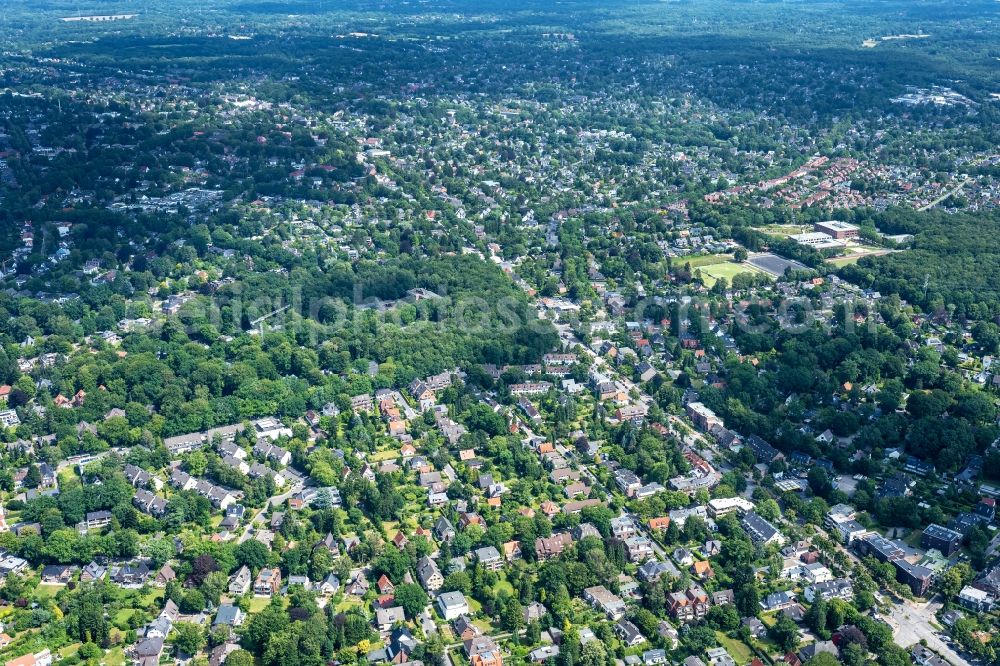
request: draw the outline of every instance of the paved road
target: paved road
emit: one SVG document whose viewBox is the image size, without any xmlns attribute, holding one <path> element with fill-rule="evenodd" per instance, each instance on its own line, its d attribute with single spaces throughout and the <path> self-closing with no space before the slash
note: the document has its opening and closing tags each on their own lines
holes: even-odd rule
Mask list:
<svg viewBox="0 0 1000 666">
<path fill-rule="evenodd" d="M 286 492 L 281 495 L 271 497 L 263 508 L 256 513 L 253 518 L 246 526 L 239 537 L 237 543 L 242 543 L 253 536 L 255 532 L 255 527 L 265 523 L 266 516 L 274 507 L 279 506 L 295 495 L 302 491 L 304 486 L 300 483 L 294 485 Z"/>
<path fill-rule="evenodd" d="M 954 194 L 958 194 L 970 180 L 970 179 L 967 175 L 964 180 L 956 185 L 956 186 L 918 209 L 918 211 L 925 211 L 935 206 Z"/>
<path fill-rule="evenodd" d="M 949 661 L 954 666 L 972 666 L 969 662 L 958 654 L 943 641 L 930 622 L 935 622 L 935 615 L 941 606 L 940 602 L 934 600 L 926 603 L 905 602 L 893 606 L 892 612 L 885 618 L 892 628 L 895 643 L 907 648 L 923 640 L 927 646 Z M 558 326 L 558 334 L 563 345 L 570 347 L 579 346 L 592 362 L 622 384 L 631 392 L 638 394 L 640 401 L 648 406 L 653 405 L 653 399 L 629 379 L 621 376 L 601 358 L 580 341 L 568 327 Z M 682 438 L 686 445 L 702 450 L 708 460 L 713 461 L 718 471 L 723 472 L 732 469 L 711 439 L 694 430 Z M 661 560 L 672 564 L 671 559 L 648 531 L 644 523 L 626 510 L 641 533 L 649 538 L 653 545 L 654 551 Z M 678 426 L 683 424 L 686 430 L 692 430 L 684 420 L 671 414 L 665 423 L 673 435 L 681 438 Z M 597 480 L 589 468 L 579 457 L 571 454 L 579 462 L 582 472 L 596 485 Z M 952 190 L 930 204 L 926 208 L 933 206 L 964 187 L 964 181 Z M 858 564 L 857 556 L 838 544 L 838 549 L 846 553 L 853 563 Z M 1000 550 L 1000 536 L 992 544 Z M 605 495 L 610 499 L 610 493 L 605 489 Z"/>
<path fill-rule="evenodd" d="M 642 390 L 642 388 L 627 378 L 621 376 L 615 370 L 608 367 L 603 358 L 597 355 L 585 345 L 568 329 L 562 329 L 559 334 L 563 343 L 572 347 L 580 346 L 596 365 L 606 366 L 609 376 L 624 385 L 630 393 L 634 392 L 639 396 L 639 400 L 649 408 L 654 402 L 653 398 Z M 670 566 L 675 566 L 671 558 L 654 537 L 643 520 L 626 509 L 624 513 L 631 518 L 639 534 L 648 538 L 658 559 Z M 583 462 L 574 454 L 570 455 L 577 460 L 584 475 L 588 477 L 592 486 L 603 489 L 606 501 L 611 499 L 610 493 L 601 485 L 596 477 L 591 471 L 588 463 Z M 669 422 L 668 427 L 677 434 Z M 679 570 L 676 575 L 681 575 Z"/>
<path fill-rule="evenodd" d="M 896 643 L 906 648 L 921 641 L 925 641 L 928 647 L 942 656 L 955 666 L 971 666 L 969 662 L 958 654 L 948 645 L 942 641 L 939 634 L 930 623 L 935 620 L 935 615 L 942 605 L 936 597 L 932 601 L 923 603 L 905 601 L 901 604 L 894 604 L 891 613 L 883 617 L 893 629 L 893 636 Z"/>
</svg>

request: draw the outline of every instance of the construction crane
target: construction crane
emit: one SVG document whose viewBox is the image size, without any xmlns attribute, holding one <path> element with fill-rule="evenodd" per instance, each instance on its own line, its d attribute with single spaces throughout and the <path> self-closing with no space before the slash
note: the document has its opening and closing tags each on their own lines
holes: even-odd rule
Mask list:
<svg viewBox="0 0 1000 666">
<path fill-rule="evenodd" d="M 259 325 L 260 334 L 262 338 L 264 334 L 264 321 L 289 309 L 292 305 L 286 305 L 251 321 L 250 323 L 251 327 Z"/>
</svg>

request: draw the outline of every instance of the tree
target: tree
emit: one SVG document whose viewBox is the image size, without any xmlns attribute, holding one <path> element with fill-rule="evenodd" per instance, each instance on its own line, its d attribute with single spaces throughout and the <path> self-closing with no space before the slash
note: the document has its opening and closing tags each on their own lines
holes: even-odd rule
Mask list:
<svg viewBox="0 0 1000 666">
<path fill-rule="evenodd" d="M 376 578 L 384 573 L 393 583 L 400 583 L 410 567 L 410 562 L 408 556 L 403 552 L 393 547 L 388 547 L 373 563 L 373 573 Z"/>
<path fill-rule="evenodd" d="M 144 553 L 151 558 L 152 564 L 151 569 L 159 569 L 174 553 L 174 547 L 172 543 L 166 539 L 152 539 L 144 545 Z"/>
<path fill-rule="evenodd" d="M 734 602 L 741 616 L 755 617 L 760 611 L 760 594 L 757 586 L 756 573 L 751 565 L 743 565 L 736 570 L 733 575 L 734 595 Z"/>
<path fill-rule="evenodd" d="M 37 488 L 41 482 L 41 473 L 38 465 L 32 464 L 28 466 L 27 474 L 23 482 L 23 486 L 27 488 Z"/>
<path fill-rule="evenodd" d="M 94 589 L 85 589 L 75 601 L 75 608 L 67 623 L 67 631 L 83 642 L 103 643 L 108 637 L 109 630 L 105 615 L 103 601 L 99 592 Z M 10 590 L 13 583 L 15 585 L 14 592 L 20 583 L 20 578 L 15 574 L 7 577 L 4 590 Z"/>
<path fill-rule="evenodd" d="M 710 628 L 704 625 L 695 627 L 688 625 L 681 636 L 683 643 L 688 650 L 693 653 L 700 653 L 716 646 L 718 642 L 715 632 Z"/>
<path fill-rule="evenodd" d="M 857 643 L 848 643 L 841 649 L 840 656 L 842 661 L 845 666 L 863 666 L 868 663 L 868 657 L 867 650 Z"/>
<path fill-rule="evenodd" d="M 203 476 L 206 472 L 208 464 L 206 455 L 201 451 L 193 451 L 186 457 L 185 465 L 187 472 L 193 476 Z"/>
<path fill-rule="evenodd" d="M 464 571 L 455 571 L 446 576 L 443 583 L 442 591 L 459 591 L 466 595 L 470 595 L 472 588 L 472 581 L 468 573 Z"/>
<path fill-rule="evenodd" d="M 50 534 L 45 544 L 44 551 L 45 556 L 59 563 L 69 563 L 75 561 L 81 556 L 80 549 L 81 541 L 79 535 L 76 530 L 68 529 L 59 529 Z"/>
<path fill-rule="evenodd" d="M 212 604 L 218 604 L 221 596 L 228 588 L 228 577 L 220 571 L 209 573 L 199 589 Z"/>
<path fill-rule="evenodd" d="M 524 626 L 524 619 L 523 606 L 515 596 L 502 601 L 500 616 L 502 626 L 507 630 L 516 633 L 520 631 Z"/>
<path fill-rule="evenodd" d="M 241 565 L 245 565 L 253 571 L 257 571 L 266 566 L 269 554 L 266 545 L 255 539 L 248 539 L 237 546 L 234 553 L 237 563 Z"/>
<path fill-rule="evenodd" d="M 833 490 L 833 485 L 825 469 L 821 467 L 815 466 L 809 470 L 807 477 L 812 492 L 817 496 L 825 499 L 829 497 Z"/>
<path fill-rule="evenodd" d="M 953 401 L 951 395 L 945 391 L 939 389 L 935 389 L 930 391 L 918 391 L 911 393 L 907 401 L 907 411 L 917 418 L 929 417 L 936 418 L 940 416 L 944 411 L 950 407 Z"/>
<path fill-rule="evenodd" d="M 733 253 L 734 261 L 738 263 L 741 263 L 746 261 L 748 257 L 748 253 L 746 249 L 742 247 L 738 247 Z"/>
<path fill-rule="evenodd" d="M 759 503 L 755 511 L 764 518 L 770 521 L 776 521 L 780 516 L 780 509 L 777 503 L 774 499 L 768 498 Z"/>
<path fill-rule="evenodd" d="M 938 579 L 938 589 L 945 598 L 949 599 L 955 597 L 966 583 L 972 576 L 971 567 L 966 563 L 960 563 L 944 572 Z"/>
<path fill-rule="evenodd" d="M 609 656 L 603 643 L 599 641 L 593 640 L 582 646 L 580 654 L 579 666 L 606 666 L 609 662 Z"/>
<path fill-rule="evenodd" d="M 196 624 L 184 622 L 179 622 L 174 626 L 173 633 L 174 633 L 173 642 L 177 649 L 183 653 L 190 655 L 194 655 L 206 645 L 206 637 L 201 627 Z"/>
<path fill-rule="evenodd" d="M 417 617 L 429 601 L 428 596 L 420 586 L 416 584 L 401 584 L 396 586 L 394 596 L 396 604 L 402 607 L 407 617 L 412 618 Z"/>
<path fill-rule="evenodd" d="M 797 646 L 799 642 L 799 637 L 798 628 L 795 622 L 784 613 L 779 613 L 777 622 L 768 629 L 768 636 L 778 645 L 782 652 L 788 652 L 794 650 Z"/>
<path fill-rule="evenodd" d="M 879 405 L 885 413 L 891 412 L 898 408 L 902 403 L 902 399 L 904 391 L 904 386 L 900 380 L 893 378 L 885 382 L 877 397 Z"/>
<path fill-rule="evenodd" d="M 188 614 L 192 614 L 204 610 L 206 603 L 205 595 L 199 589 L 191 589 L 184 594 L 179 605 L 181 611 Z"/>
<path fill-rule="evenodd" d="M 207 575 L 212 572 L 217 571 L 218 567 L 216 562 L 212 555 L 206 553 L 196 557 L 192 564 L 192 568 L 189 580 L 195 585 L 201 585 Z"/>
<path fill-rule="evenodd" d="M 104 651 L 96 643 L 85 643 L 79 647 L 79 655 L 83 658 L 88 660 L 98 658 L 103 655 Z"/>
<path fill-rule="evenodd" d="M 289 625 L 289 619 L 283 608 L 283 601 L 279 596 L 275 595 L 267 606 L 259 613 L 252 616 L 242 635 L 243 643 L 247 649 L 254 653 L 262 654 L 270 637 L 284 630 Z"/>
<path fill-rule="evenodd" d="M 980 321 L 975 324 L 971 330 L 972 335 L 977 344 L 987 353 L 995 353 L 1000 347 L 1000 328 L 993 322 Z"/>
<path fill-rule="evenodd" d="M 706 617 L 707 622 L 712 626 L 719 630 L 727 632 L 739 628 L 740 620 L 739 614 L 734 606 L 730 604 L 725 604 L 711 607 Z"/>
<path fill-rule="evenodd" d="M 805 666 L 840 666 L 840 663 L 836 657 L 829 653 L 819 653 L 814 657 L 806 662 L 805 661 Z"/>
<path fill-rule="evenodd" d="M 541 627 L 537 621 L 532 621 L 527 626 L 525 633 L 525 643 L 529 645 L 536 645 L 541 639 Z"/>
<path fill-rule="evenodd" d="M 806 621 L 809 627 L 819 636 L 824 639 L 829 638 L 829 633 L 827 629 L 827 604 L 821 595 L 817 592 L 814 602 L 806 614 Z"/>
<path fill-rule="evenodd" d="M 255 663 L 253 655 L 249 651 L 242 649 L 238 649 L 228 655 L 225 660 L 224 666 L 254 666 Z"/>
</svg>

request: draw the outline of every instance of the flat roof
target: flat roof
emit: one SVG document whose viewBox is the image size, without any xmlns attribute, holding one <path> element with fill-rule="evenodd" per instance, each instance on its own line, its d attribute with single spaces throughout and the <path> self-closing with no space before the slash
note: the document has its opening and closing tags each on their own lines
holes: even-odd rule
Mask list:
<svg viewBox="0 0 1000 666">
<path fill-rule="evenodd" d="M 838 230 L 856 230 L 860 227 L 849 223 L 834 220 L 825 221 L 816 223 L 818 225 Z"/>
</svg>

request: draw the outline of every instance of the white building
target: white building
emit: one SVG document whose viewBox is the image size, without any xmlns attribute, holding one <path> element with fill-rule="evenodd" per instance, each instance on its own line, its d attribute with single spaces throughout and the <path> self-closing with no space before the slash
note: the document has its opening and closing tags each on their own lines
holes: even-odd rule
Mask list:
<svg viewBox="0 0 1000 666">
<path fill-rule="evenodd" d="M 437 605 L 442 616 L 446 621 L 451 621 L 463 615 L 468 615 L 470 612 L 468 604 L 463 594 L 457 591 L 453 591 L 440 594 L 437 599 Z"/>
</svg>

